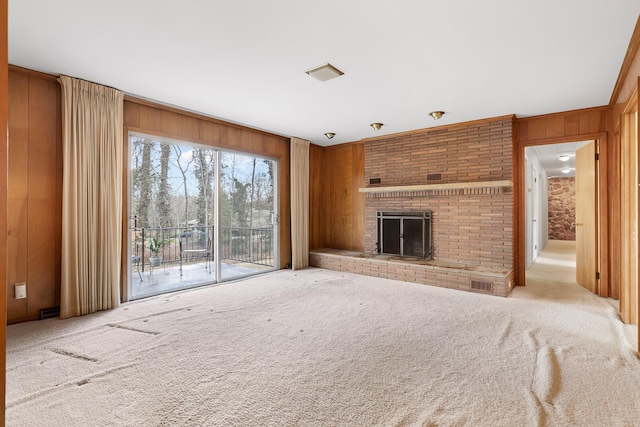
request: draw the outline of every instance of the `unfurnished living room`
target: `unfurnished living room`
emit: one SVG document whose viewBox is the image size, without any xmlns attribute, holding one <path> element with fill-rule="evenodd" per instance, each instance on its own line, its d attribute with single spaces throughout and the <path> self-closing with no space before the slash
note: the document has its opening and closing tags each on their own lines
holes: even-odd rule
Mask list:
<svg viewBox="0 0 640 427">
<path fill-rule="evenodd" d="M 87 1 L 0 0 L 0 54 L 6 72 L 0 73 L 0 119 L 7 122 L 0 164 L 0 242 L 5 290 L 0 296 L 5 318 L 0 329 L 0 394 L 5 401 L 0 426 L 640 426 L 638 190 L 638 89 L 640 81 L 640 4 L 637 0 L 595 1 L 329 1 Z"/>
</svg>

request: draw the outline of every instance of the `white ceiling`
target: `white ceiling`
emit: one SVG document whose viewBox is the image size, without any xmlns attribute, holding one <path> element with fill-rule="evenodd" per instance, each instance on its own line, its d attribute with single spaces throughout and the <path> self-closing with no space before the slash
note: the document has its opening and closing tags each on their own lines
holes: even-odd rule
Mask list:
<svg viewBox="0 0 640 427">
<path fill-rule="evenodd" d="M 466 0 L 444 1 L 422 0 L 325 0 L 316 2 L 296 0 L 112 0 L 106 1 L 70 0 L 9 0 L 9 63 L 45 72 L 74 76 L 117 88 L 128 93 L 285 136 L 297 136 L 325 146 L 379 135 L 509 114 L 522 117 L 608 104 L 640 10 L 639 0 Z M 320 83 L 303 72 L 328 61 L 346 74 L 336 79 Z M 426 115 L 433 110 L 443 110 L 447 114 L 437 122 Z M 369 123 L 384 122 L 383 129 L 375 133 Z M 335 139 L 326 140 L 324 132 L 336 132 Z"/>
<path fill-rule="evenodd" d="M 540 162 L 545 170 L 548 177 L 575 177 L 575 154 L 578 149 L 592 141 L 578 141 L 574 142 L 557 144 L 543 145 L 525 148 L 525 155 L 529 155 L 533 152 Z M 564 161 L 558 160 L 560 155 L 568 155 L 570 160 Z M 561 169 L 569 169 L 569 173 L 562 173 Z"/>
</svg>

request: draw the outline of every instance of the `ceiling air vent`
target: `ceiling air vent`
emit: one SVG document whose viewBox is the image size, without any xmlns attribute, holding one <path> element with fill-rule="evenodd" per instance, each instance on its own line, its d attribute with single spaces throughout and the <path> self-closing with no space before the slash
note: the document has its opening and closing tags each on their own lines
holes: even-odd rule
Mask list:
<svg viewBox="0 0 640 427">
<path fill-rule="evenodd" d="M 474 291 L 488 293 L 492 293 L 492 282 L 488 282 L 480 280 L 475 279 L 471 279 L 470 284 L 471 290 Z"/>
<path fill-rule="evenodd" d="M 305 71 L 308 75 L 320 81 L 326 81 L 334 78 L 339 77 L 344 74 L 344 73 L 329 63 L 324 64 Z"/>
</svg>

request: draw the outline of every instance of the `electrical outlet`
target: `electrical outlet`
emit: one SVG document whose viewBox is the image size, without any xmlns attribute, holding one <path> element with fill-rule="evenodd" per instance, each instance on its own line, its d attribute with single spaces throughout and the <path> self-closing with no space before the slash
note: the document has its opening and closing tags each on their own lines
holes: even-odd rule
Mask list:
<svg viewBox="0 0 640 427">
<path fill-rule="evenodd" d="M 15 299 L 25 299 L 27 296 L 27 291 L 26 284 L 25 282 L 15 283 Z"/>
</svg>

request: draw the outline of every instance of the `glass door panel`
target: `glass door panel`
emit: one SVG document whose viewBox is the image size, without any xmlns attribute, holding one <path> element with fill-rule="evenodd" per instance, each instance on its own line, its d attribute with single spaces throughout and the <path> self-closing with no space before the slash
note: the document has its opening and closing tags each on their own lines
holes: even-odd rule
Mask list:
<svg viewBox="0 0 640 427">
<path fill-rule="evenodd" d="M 402 254 L 405 256 L 410 256 L 424 258 L 424 219 L 418 219 L 404 218 L 402 222 L 402 235 L 403 249 Z"/>
<path fill-rule="evenodd" d="M 400 247 L 400 238 L 401 230 L 400 219 L 388 219 L 384 218 L 386 219 L 382 219 L 382 243 L 381 252 L 387 254 L 401 254 Z"/>
<path fill-rule="evenodd" d="M 220 152 L 219 229 L 219 280 L 227 280 L 276 269 L 277 264 L 277 192 L 277 161 L 238 153 Z"/>
<path fill-rule="evenodd" d="M 216 280 L 213 246 L 214 227 L 213 229 L 216 151 L 202 146 L 135 134 L 129 136 L 130 156 L 130 219 L 129 240 L 130 246 L 129 269 L 129 294 L 132 299 L 210 283 Z"/>
</svg>

